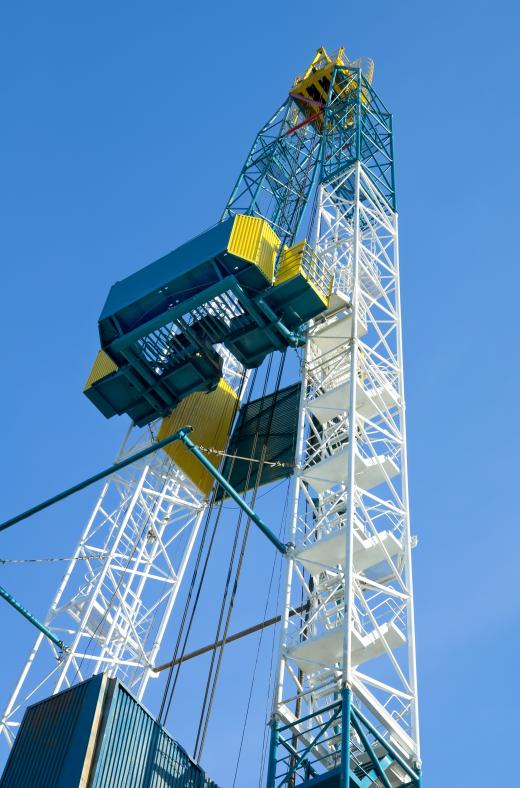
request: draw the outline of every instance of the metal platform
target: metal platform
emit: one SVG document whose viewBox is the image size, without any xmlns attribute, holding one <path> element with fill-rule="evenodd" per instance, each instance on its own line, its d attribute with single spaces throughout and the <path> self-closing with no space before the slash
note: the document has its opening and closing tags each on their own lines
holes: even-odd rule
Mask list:
<svg viewBox="0 0 520 788">
<path fill-rule="evenodd" d="M 302 476 L 314 489 L 317 493 L 321 493 L 343 482 L 348 473 L 348 446 L 346 445 L 341 450 L 322 459 L 303 471 Z M 356 452 L 355 473 L 356 484 L 363 490 L 370 490 L 389 479 L 399 474 L 399 468 L 391 457 L 383 455 L 378 455 L 371 457 L 365 457 Z"/>
<path fill-rule="evenodd" d="M 296 662 L 302 672 L 313 673 L 324 667 L 334 664 L 340 663 L 343 644 L 343 633 L 341 627 L 337 627 L 317 637 L 303 641 L 295 647 L 289 650 L 290 657 Z M 354 667 L 361 665 L 381 655 L 385 650 L 385 644 L 393 650 L 405 644 L 406 639 L 400 629 L 394 622 L 390 621 L 381 624 L 368 633 L 361 633 L 353 626 L 352 631 L 352 662 Z"/>
<path fill-rule="evenodd" d="M 268 353 L 300 344 L 299 330 L 304 323 L 327 309 L 333 278 L 305 241 L 289 249 L 281 247 L 279 239 L 266 221 L 257 217 L 238 215 L 217 225 L 196 238 L 112 287 L 99 321 L 102 350 L 88 379 L 85 393 L 106 417 L 126 412 L 139 427 L 169 413 L 184 398 L 197 391 L 213 391 L 222 377 L 222 360 L 218 350 L 219 345 L 228 349 L 245 368 L 252 368 L 260 365 Z"/>
</svg>

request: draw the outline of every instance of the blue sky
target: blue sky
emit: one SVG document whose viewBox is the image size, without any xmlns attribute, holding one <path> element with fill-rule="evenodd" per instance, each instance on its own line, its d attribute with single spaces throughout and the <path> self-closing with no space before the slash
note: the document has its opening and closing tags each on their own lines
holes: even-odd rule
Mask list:
<svg viewBox="0 0 520 788">
<path fill-rule="evenodd" d="M 345 46 L 349 56 L 370 55 L 376 62 L 374 86 L 394 114 L 401 257 L 412 518 L 420 543 L 415 552 L 416 616 L 425 786 L 477 787 L 512 779 L 508 753 L 503 750 L 504 733 L 516 730 L 520 600 L 517 589 L 520 534 L 516 496 L 518 465 L 518 271 L 516 190 L 518 171 L 517 41 L 518 17 L 513 4 L 439 0 L 436 4 L 373 0 L 370 4 L 195 2 L 36 3 L 19 0 L 0 11 L 0 49 L 2 125 L 0 209 L 3 294 L 0 316 L 3 343 L 2 430 L 4 447 L 2 513 L 6 517 L 111 462 L 125 429 L 124 419 L 105 421 L 80 392 L 97 346 L 96 320 L 110 284 L 211 225 L 219 216 L 256 131 L 282 101 L 294 76 L 304 68 L 318 46 Z M 222 786 L 231 786 L 257 640 L 229 648 L 203 764 Z M 91 491 L 1 536 L 0 558 L 70 555 L 95 497 Z M 62 572 L 62 566 L 0 566 L 0 581 L 43 617 Z M 271 643 L 265 634 L 237 786 L 256 785 Z M 0 703 L 3 707 L 34 637 L 30 626 L 5 605 L 0 611 L 4 641 L 0 687 Z M 255 537 L 234 622 L 239 626 L 262 618 L 264 601 L 254 591 L 270 577 L 272 555 Z M 200 670 L 192 667 L 168 727 L 190 750 L 199 695 Z M 276 495 L 263 498 L 263 510 L 274 515 L 281 503 Z M 154 710 L 162 688 L 156 683 L 145 702 Z M 207 638 L 201 623 L 194 646 Z"/>
</svg>

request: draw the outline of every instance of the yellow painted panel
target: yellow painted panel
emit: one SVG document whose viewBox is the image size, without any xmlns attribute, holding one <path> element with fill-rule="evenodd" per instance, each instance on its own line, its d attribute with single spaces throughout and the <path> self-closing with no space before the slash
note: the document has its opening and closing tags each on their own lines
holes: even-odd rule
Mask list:
<svg viewBox="0 0 520 788">
<path fill-rule="evenodd" d="M 279 264 L 274 283 L 275 287 L 284 282 L 299 276 L 306 280 L 323 302 L 328 307 L 332 285 L 332 278 L 330 274 L 325 268 L 313 249 L 308 243 L 304 240 L 289 248 L 285 247 L 281 255 Z"/>
<path fill-rule="evenodd" d="M 194 428 L 189 438 L 202 449 L 214 449 L 221 451 L 225 450 L 239 398 L 225 380 L 221 379 L 216 389 L 210 393 L 197 392 L 184 399 L 161 424 L 157 438 L 162 440 L 184 426 L 190 425 Z M 191 480 L 206 497 L 211 493 L 214 477 L 206 470 L 192 453 L 181 443 L 175 442 L 163 449 L 176 464 Z M 203 451 L 214 467 L 218 467 L 221 461 L 221 456 L 211 452 Z"/>
<path fill-rule="evenodd" d="M 275 286 L 292 278 L 300 274 L 301 270 L 302 255 L 305 242 L 304 240 L 290 248 L 285 247 L 280 257 L 280 261 L 274 282 Z"/>
<path fill-rule="evenodd" d="M 303 75 L 296 78 L 294 85 L 298 84 L 316 71 L 321 71 L 329 65 L 336 65 L 343 66 L 349 63 L 348 59 L 344 54 L 344 48 L 341 48 L 329 55 L 326 49 L 322 47 L 318 49 L 316 54 L 311 63 Z"/>
<path fill-rule="evenodd" d="M 118 370 L 118 367 L 112 359 L 101 349 L 98 353 L 84 388 L 84 391 L 88 390 L 91 386 L 99 380 Z"/>
<path fill-rule="evenodd" d="M 271 283 L 273 279 L 276 256 L 280 243 L 279 238 L 266 221 L 258 217 L 242 215 L 236 215 L 233 226 L 228 246 L 228 251 L 236 256 L 254 263 L 264 275 L 267 280 Z"/>
<path fill-rule="evenodd" d="M 371 84 L 374 70 L 373 60 L 366 58 L 361 58 L 352 62 L 345 56 L 342 48 L 330 56 L 324 48 L 320 48 L 309 67 L 303 75 L 296 78 L 291 91 L 301 110 L 308 120 L 312 121 L 321 132 L 323 128 L 324 118 L 322 110 L 326 103 L 331 80 L 335 66 L 349 66 L 362 68 L 366 80 Z M 334 88 L 335 92 L 343 96 L 357 89 L 357 82 L 353 80 L 347 87 L 335 82 Z M 370 99 L 368 90 L 363 87 L 361 98 L 364 104 L 368 104 Z M 344 121 L 347 126 L 353 125 L 354 119 L 352 112 L 347 115 Z M 321 110 L 319 104 L 323 105 Z"/>
</svg>

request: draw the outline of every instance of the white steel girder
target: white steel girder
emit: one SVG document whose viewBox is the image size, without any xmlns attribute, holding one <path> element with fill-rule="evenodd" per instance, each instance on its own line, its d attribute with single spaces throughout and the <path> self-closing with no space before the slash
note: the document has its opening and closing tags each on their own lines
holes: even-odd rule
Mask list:
<svg viewBox="0 0 520 788">
<path fill-rule="evenodd" d="M 316 252 L 334 274 L 334 291 L 329 310 L 310 325 L 305 351 L 291 532 L 289 538 L 294 547 L 289 557 L 278 676 L 275 692 L 273 721 L 291 732 L 285 747 L 296 763 L 300 751 L 322 771 L 337 768 L 341 761 L 341 723 L 334 710 L 343 687 L 351 688 L 352 702 L 411 766 L 420 763 L 411 556 L 412 539 L 409 524 L 397 232 L 397 219 L 359 160 L 332 182 L 320 186 L 314 229 Z M 352 767 L 363 770 L 364 749 L 354 737 L 349 745 Z M 324 733 L 313 743 L 320 724 Z"/>
<path fill-rule="evenodd" d="M 38 635 L 6 707 L 0 725 L 4 737 L 11 746 L 27 704 L 59 691 L 102 671 L 122 679 L 140 700 L 149 681 L 206 508 L 206 500 L 198 489 L 161 449 L 108 478 L 103 487 L 45 619 L 45 624 L 60 636 L 70 650 L 62 654 L 43 634 Z M 142 450 L 154 439 L 155 424 L 149 429 L 130 429 L 116 461 Z M 243 368 L 226 349 L 218 347 L 224 358 L 224 377 L 239 396 L 245 390 Z"/>
</svg>

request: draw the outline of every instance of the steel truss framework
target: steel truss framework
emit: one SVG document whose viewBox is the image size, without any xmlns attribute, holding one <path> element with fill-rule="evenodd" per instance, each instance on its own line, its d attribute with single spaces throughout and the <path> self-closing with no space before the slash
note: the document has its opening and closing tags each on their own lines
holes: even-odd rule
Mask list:
<svg viewBox="0 0 520 788">
<path fill-rule="evenodd" d="M 241 212 L 265 217 L 286 245 L 294 241 L 315 181 L 319 180 L 316 212 L 312 231 L 318 256 L 334 274 L 335 290 L 330 309 L 309 328 L 304 364 L 291 539 L 278 677 L 274 700 L 268 787 L 309 785 L 322 773 L 342 782 L 344 787 L 419 783 L 419 747 L 411 559 L 412 539 L 409 528 L 397 238 L 391 116 L 357 67 L 337 67 L 333 73 L 321 135 L 289 98 L 258 134 L 222 218 Z M 103 669 L 122 677 L 139 697 L 144 693 L 204 511 L 204 500 L 183 474 L 163 455 L 155 455 L 107 481 L 75 554 L 58 591 L 45 621 L 71 645 L 70 653 L 59 655 L 40 635 L 23 670 L 2 721 L 4 736 L 11 742 L 26 703 Z M 226 354 L 226 376 L 238 392 L 242 368 Z M 134 452 L 148 438 L 132 431 L 122 452 Z"/>
<path fill-rule="evenodd" d="M 291 537 L 294 548 L 289 559 L 278 678 L 274 700 L 268 786 L 318 785 L 327 773 L 327 787 L 420 785 L 420 765 L 411 556 L 412 540 L 409 523 L 397 231 L 391 158 L 391 127 L 379 104 L 365 102 L 368 89 L 358 74 L 343 74 L 343 85 L 358 79 L 358 90 L 335 96 L 331 87 L 325 125 L 322 174 L 315 225 L 315 246 L 319 256 L 335 275 L 335 292 L 330 310 L 310 327 L 305 351 Z M 383 129 L 378 145 L 373 144 L 375 127 Z M 368 127 L 371 143 L 362 141 Z"/>
<path fill-rule="evenodd" d="M 258 133 L 223 214 L 222 220 L 237 213 L 245 213 L 267 219 L 283 243 L 291 246 L 298 231 L 318 167 L 322 139 L 313 125 L 309 124 L 290 96 Z"/>
<path fill-rule="evenodd" d="M 70 649 L 63 654 L 41 634 L 37 638 L 3 715 L 1 729 L 9 745 L 13 740 L 27 704 L 66 688 L 100 671 L 119 676 L 140 700 L 143 696 L 162 641 L 207 504 L 201 493 L 164 452 L 159 451 L 113 475 L 105 483 L 45 619 L 45 623 L 62 638 Z M 121 459 L 142 449 L 153 441 L 156 424 L 149 430 L 130 429 L 117 459 Z M 224 376 L 238 394 L 243 390 L 242 368 L 226 350 L 221 348 L 224 359 Z"/>
</svg>

